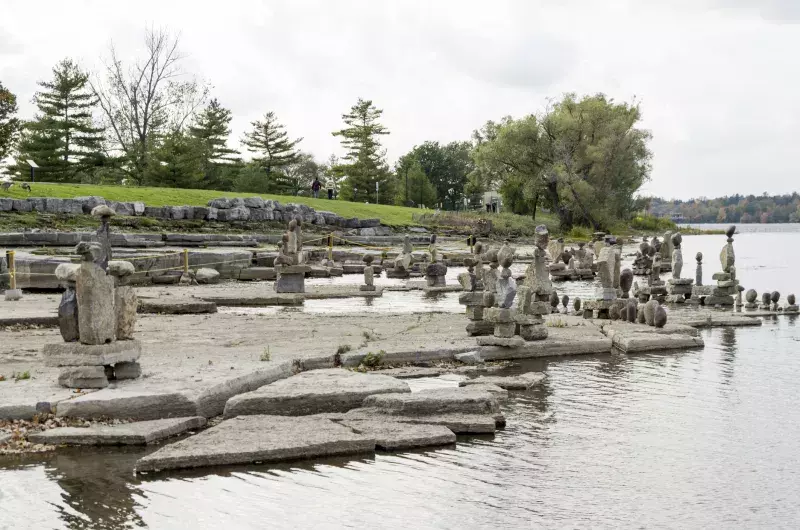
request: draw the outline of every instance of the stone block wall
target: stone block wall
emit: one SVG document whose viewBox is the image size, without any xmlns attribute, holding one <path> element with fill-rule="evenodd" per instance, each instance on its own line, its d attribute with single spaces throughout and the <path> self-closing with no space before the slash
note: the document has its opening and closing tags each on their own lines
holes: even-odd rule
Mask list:
<svg viewBox="0 0 800 530">
<path fill-rule="evenodd" d="M 349 229 L 376 229 L 381 227 L 380 219 L 345 218 L 328 211 L 318 211 L 306 205 L 290 203 L 285 204 L 272 200 L 265 200 L 259 197 L 235 198 L 221 198 L 210 200 L 206 207 L 181 206 L 148 206 L 141 202 L 123 202 L 106 200 L 102 197 L 89 196 L 63 199 L 33 197 L 25 199 L 0 198 L 0 211 L 56 213 L 67 214 L 88 214 L 96 205 L 105 204 L 114 209 L 118 215 L 131 216 L 141 216 L 159 219 L 188 220 L 202 220 L 222 222 L 249 221 L 266 221 L 287 222 L 299 215 L 307 224 L 326 225 Z M 374 231 L 362 235 L 381 235 Z"/>
</svg>

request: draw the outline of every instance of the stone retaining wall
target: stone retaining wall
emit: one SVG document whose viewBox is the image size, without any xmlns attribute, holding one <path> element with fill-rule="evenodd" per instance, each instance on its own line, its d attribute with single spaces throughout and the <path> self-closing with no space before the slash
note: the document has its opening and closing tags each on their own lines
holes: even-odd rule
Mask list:
<svg viewBox="0 0 800 530">
<path fill-rule="evenodd" d="M 60 213 L 65 214 L 88 214 L 96 205 L 105 204 L 114 209 L 118 215 L 151 217 L 156 219 L 191 220 L 202 220 L 222 222 L 245 221 L 273 221 L 286 222 L 298 216 L 302 217 L 305 223 L 320 225 L 329 225 L 350 229 L 367 229 L 380 227 L 380 219 L 345 218 L 328 211 L 318 211 L 306 205 L 293 203 L 283 204 L 273 200 L 265 200 L 259 197 L 237 198 L 221 198 L 210 200 L 206 207 L 188 206 L 148 206 L 141 202 L 123 202 L 107 200 L 97 195 L 70 199 L 45 198 L 33 197 L 25 199 L 0 198 L 0 211 Z M 380 235 L 374 232 L 363 235 Z"/>
</svg>

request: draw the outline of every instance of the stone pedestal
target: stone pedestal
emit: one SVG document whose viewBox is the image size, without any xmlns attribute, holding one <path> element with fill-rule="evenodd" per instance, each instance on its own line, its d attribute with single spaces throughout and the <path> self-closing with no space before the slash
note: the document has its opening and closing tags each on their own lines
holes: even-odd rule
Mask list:
<svg viewBox="0 0 800 530">
<path fill-rule="evenodd" d="M 516 335 L 517 324 L 515 320 L 516 314 L 516 310 L 508 308 L 500 308 L 493 307 L 485 309 L 484 316 L 486 321 L 494 325 L 493 336 L 483 336 L 478 338 L 478 345 L 492 345 L 510 347 L 520 346 L 525 342 L 522 338 Z"/>
<path fill-rule="evenodd" d="M 691 296 L 693 287 L 693 280 L 690 278 L 670 278 L 667 282 L 666 290 L 667 294 L 666 301 L 672 303 L 685 303 L 686 299 Z M 677 252 L 681 249 L 676 249 L 675 252 Z"/>
<path fill-rule="evenodd" d="M 484 321 L 485 308 L 484 307 L 484 293 L 481 291 L 465 292 L 460 294 L 459 299 L 459 303 L 466 306 L 466 316 L 470 321 L 467 326 L 466 330 L 469 336 L 473 336 L 488 335 L 493 333 L 494 325 L 490 322 Z"/>
<path fill-rule="evenodd" d="M 434 262 L 436 263 L 431 263 L 426 266 L 425 271 L 428 287 L 442 287 L 446 285 L 445 276 L 447 272 L 447 268 L 445 264 L 441 262 Z"/>
<path fill-rule="evenodd" d="M 108 379 L 126 379 L 138 377 L 141 371 L 137 362 L 141 354 L 141 342 L 134 340 L 127 340 L 98 345 L 87 345 L 76 342 L 51 344 L 45 345 L 43 351 L 46 366 L 60 367 L 59 384 L 71 388 L 103 388 L 108 385 Z M 118 368 L 122 377 L 115 375 Z"/>
<path fill-rule="evenodd" d="M 282 265 L 276 267 L 277 279 L 275 285 L 275 292 L 280 293 L 305 293 L 304 282 L 305 276 L 312 268 L 306 265 Z"/>
</svg>

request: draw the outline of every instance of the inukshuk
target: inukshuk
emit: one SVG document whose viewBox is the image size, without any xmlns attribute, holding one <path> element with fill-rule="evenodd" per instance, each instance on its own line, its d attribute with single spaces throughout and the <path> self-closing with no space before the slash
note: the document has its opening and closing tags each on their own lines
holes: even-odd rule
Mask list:
<svg viewBox="0 0 800 530">
<path fill-rule="evenodd" d="M 124 261 L 112 261 L 108 222 L 114 211 L 104 204 L 93 209 L 92 215 L 101 218 L 101 227 L 97 234 L 98 242 L 80 242 L 74 251 L 81 256 L 80 264 L 61 264 L 55 273 L 66 289 L 58 308 L 60 332 L 65 342 L 45 345 L 43 351 L 46 365 L 60 367 L 59 383 L 69 388 L 105 388 L 109 380 L 137 378 L 141 372 L 138 360 L 141 354 L 141 344 L 133 338 L 137 304 L 135 292 L 127 283 L 127 279 L 134 271 L 133 265 Z"/>
<path fill-rule="evenodd" d="M 278 257 L 274 260 L 277 277 L 274 290 L 278 293 L 305 293 L 304 282 L 305 276 L 312 268 L 306 264 L 306 256 L 302 249 L 302 218 L 298 216 L 290 221 L 287 232 L 283 235 Z"/>
<path fill-rule="evenodd" d="M 736 227 L 731 225 L 726 231 L 727 243 L 720 252 L 720 259 L 722 271 L 714 274 L 711 278 L 717 282 L 712 290 L 710 295 L 705 298 L 704 304 L 710 306 L 730 306 L 734 305 L 734 295 L 737 294 L 739 282 L 736 278 L 735 257 L 733 246 L 733 237 Z"/>
<path fill-rule="evenodd" d="M 667 283 L 667 302 L 683 304 L 691 296 L 692 292 L 693 280 L 690 278 L 681 278 L 683 263 L 681 244 L 682 244 L 682 236 L 679 231 L 671 235 L 672 253 L 672 276 Z"/>
<path fill-rule="evenodd" d="M 425 273 L 428 287 L 443 287 L 446 285 L 445 278 L 447 271 L 447 266 L 443 262 L 436 246 L 436 235 L 432 234 L 430 240 L 429 253 L 430 257 L 430 261 L 425 269 Z"/>
<path fill-rule="evenodd" d="M 470 321 L 465 329 L 469 336 L 480 336 L 491 335 L 494 330 L 494 323 L 484 320 L 486 310 L 495 304 L 495 289 L 499 266 L 497 249 L 488 249 L 486 253 L 478 256 L 481 265 L 483 281 L 479 282 L 476 275 L 474 284 L 470 277 L 468 285 L 471 290 L 474 286 L 474 290 L 462 292 L 459 297 L 459 303 L 466 306 L 466 316 Z M 489 268 L 484 268 L 482 264 L 485 260 L 489 262 Z M 465 282 L 460 279 L 462 286 L 466 287 Z"/>
</svg>

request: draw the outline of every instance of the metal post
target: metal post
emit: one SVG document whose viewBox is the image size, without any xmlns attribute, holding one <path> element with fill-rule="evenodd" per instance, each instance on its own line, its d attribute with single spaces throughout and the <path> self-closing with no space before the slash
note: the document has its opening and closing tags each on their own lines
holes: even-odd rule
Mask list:
<svg viewBox="0 0 800 530">
<path fill-rule="evenodd" d="M 7 262 L 9 273 L 10 280 L 9 285 L 12 290 L 16 289 L 15 258 L 15 251 L 10 249 L 7 253 Z"/>
<path fill-rule="evenodd" d="M 188 249 L 183 249 L 183 272 L 188 275 L 189 269 L 189 253 Z"/>
<path fill-rule="evenodd" d="M 332 261 L 332 256 L 333 240 L 334 238 L 333 234 L 329 234 L 328 239 L 328 260 Z"/>
</svg>

